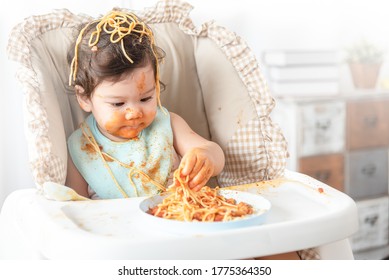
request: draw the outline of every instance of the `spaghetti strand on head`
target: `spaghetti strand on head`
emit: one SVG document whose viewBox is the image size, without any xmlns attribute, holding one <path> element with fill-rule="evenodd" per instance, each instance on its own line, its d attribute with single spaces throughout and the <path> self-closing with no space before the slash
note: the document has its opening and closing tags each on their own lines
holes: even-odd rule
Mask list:
<svg viewBox="0 0 389 280">
<path fill-rule="evenodd" d="M 126 51 L 124 38 L 131 35 L 137 35 L 139 42 L 142 42 L 143 38 L 147 37 L 150 43 L 150 48 L 156 62 L 155 69 L 155 75 L 156 93 L 159 107 L 166 113 L 161 104 L 160 97 L 161 86 L 160 84 L 159 59 L 157 54 L 154 35 L 151 29 L 134 14 L 116 10 L 111 11 L 111 12 L 99 19 L 88 23 L 80 32 L 77 38 L 74 48 L 74 56 L 71 61 L 70 65 L 69 86 L 70 86 L 76 81 L 79 65 L 78 61 L 79 57 L 79 51 L 80 45 L 90 27 L 95 24 L 94 31 L 91 32 L 89 36 L 88 45 L 92 50 L 97 50 L 97 45 L 99 42 L 102 31 L 103 32 L 110 35 L 110 42 L 113 44 L 120 44 L 122 52 L 125 57 L 130 63 L 134 63 L 134 62 L 130 54 Z"/>
</svg>

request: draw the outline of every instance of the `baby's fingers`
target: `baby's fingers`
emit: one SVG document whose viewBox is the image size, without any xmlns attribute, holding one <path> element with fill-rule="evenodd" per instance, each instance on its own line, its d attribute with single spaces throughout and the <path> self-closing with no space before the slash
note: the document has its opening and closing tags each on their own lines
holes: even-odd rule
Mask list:
<svg viewBox="0 0 389 280">
<path fill-rule="evenodd" d="M 182 160 L 180 165 L 181 173 L 184 176 L 188 176 L 192 171 L 196 163 L 196 158 L 188 155 L 186 155 Z"/>
<path fill-rule="evenodd" d="M 189 181 L 189 187 L 198 189 L 196 188 L 199 186 L 201 187 L 205 185 L 212 175 L 213 173 L 213 169 L 212 165 L 207 162 L 205 162 L 201 170 L 196 174 L 195 175 L 192 180 Z"/>
<path fill-rule="evenodd" d="M 184 176 L 188 176 L 189 174 L 189 180 L 193 179 L 193 177 L 195 177 L 203 167 L 204 162 L 199 159 L 196 155 L 189 155 L 183 163 L 182 175 Z"/>
<path fill-rule="evenodd" d="M 189 184 L 190 188 L 195 191 L 199 191 L 201 188 L 205 186 L 209 179 L 205 178 L 203 180 L 196 184 L 193 184 L 193 182 Z M 194 186 L 191 186 L 192 185 Z"/>
</svg>

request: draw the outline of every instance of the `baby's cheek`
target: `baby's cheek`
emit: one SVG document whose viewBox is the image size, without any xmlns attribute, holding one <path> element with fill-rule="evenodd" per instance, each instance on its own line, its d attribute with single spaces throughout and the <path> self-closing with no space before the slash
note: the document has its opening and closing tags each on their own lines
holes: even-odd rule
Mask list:
<svg viewBox="0 0 389 280">
<path fill-rule="evenodd" d="M 124 114 L 119 112 L 115 112 L 108 116 L 106 120 L 102 120 L 104 123 L 103 127 L 109 132 L 115 131 L 118 126 L 120 126 L 119 124 L 123 122 L 125 118 L 124 119 Z"/>
<path fill-rule="evenodd" d="M 153 120 L 154 119 L 155 119 L 157 112 L 157 110 L 155 109 L 153 110 L 151 110 L 150 114 Z"/>
</svg>

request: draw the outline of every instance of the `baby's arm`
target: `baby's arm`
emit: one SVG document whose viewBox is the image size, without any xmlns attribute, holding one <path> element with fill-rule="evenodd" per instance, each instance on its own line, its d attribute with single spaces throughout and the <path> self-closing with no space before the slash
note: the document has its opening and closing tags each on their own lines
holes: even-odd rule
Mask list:
<svg viewBox="0 0 389 280">
<path fill-rule="evenodd" d="M 195 190 L 198 190 L 205 185 L 210 178 L 219 174 L 224 166 L 225 160 L 223 151 L 219 145 L 200 136 L 191 129 L 184 119 L 174 113 L 170 113 L 174 139 L 174 147 L 177 152 L 182 158 L 179 168 L 181 169 L 181 175 L 185 176 L 189 176 L 189 186 Z"/>
<path fill-rule="evenodd" d="M 78 194 L 83 196 L 89 198 L 88 189 L 88 184 L 79 172 L 75 166 L 69 154 L 68 153 L 68 158 L 67 175 L 65 185 L 75 190 Z"/>
</svg>

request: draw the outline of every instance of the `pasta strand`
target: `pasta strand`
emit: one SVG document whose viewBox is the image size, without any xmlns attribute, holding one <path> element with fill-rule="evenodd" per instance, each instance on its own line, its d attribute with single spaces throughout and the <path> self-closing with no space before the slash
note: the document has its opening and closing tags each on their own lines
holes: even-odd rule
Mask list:
<svg viewBox="0 0 389 280">
<path fill-rule="evenodd" d="M 166 196 L 161 203 L 154 207 L 149 209 L 148 213 L 162 218 L 183 221 L 193 221 L 195 220 L 205 222 L 230 221 L 238 217 L 242 217 L 253 213 L 254 211 L 252 206 L 243 202 L 236 203 L 234 199 L 228 199 L 218 193 L 219 188 L 211 188 L 207 186 L 198 191 L 193 191 L 188 185 L 188 178 L 181 178 L 179 169 L 177 169 L 174 174 L 174 184 L 167 189 Z"/>
<path fill-rule="evenodd" d="M 125 199 L 129 197 L 117 181 L 112 171 L 107 162 L 107 159 L 117 162 L 120 165 L 130 170 L 128 176 L 130 183 L 134 190 L 136 196 L 138 196 L 138 191 L 136 186 L 132 179 L 133 174 L 137 173 L 149 182 L 150 182 L 155 186 L 162 192 L 166 191 L 165 187 L 153 179 L 147 174 L 141 170 L 129 164 L 122 162 L 110 155 L 106 153 L 101 150 L 90 129 L 88 125 L 84 121 L 81 125 L 82 132 L 84 136 L 95 151 L 99 154 L 101 159 L 102 159 L 103 163 L 110 175 L 117 188 Z"/>
</svg>

